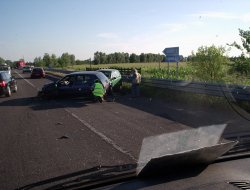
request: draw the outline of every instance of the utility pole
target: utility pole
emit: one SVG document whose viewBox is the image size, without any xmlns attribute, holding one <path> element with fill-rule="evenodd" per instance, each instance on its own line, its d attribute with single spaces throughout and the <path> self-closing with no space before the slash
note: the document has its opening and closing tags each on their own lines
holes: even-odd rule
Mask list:
<svg viewBox="0 0 250 190">
<path fill-rule="evenodd" d="M 90 68 L 92 68 L 91 58 L 89 59 L 90 63 Z"/>
</svg>

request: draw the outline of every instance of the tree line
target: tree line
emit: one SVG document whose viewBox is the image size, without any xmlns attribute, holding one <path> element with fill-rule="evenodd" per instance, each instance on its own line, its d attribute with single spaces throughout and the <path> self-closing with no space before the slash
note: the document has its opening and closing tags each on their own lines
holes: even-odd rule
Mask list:
<svg viewBox="0 0 250 190">
<path fill-rule="evenodd" d="M 108 54 L 101 52 L 95 52 L 94 54 L 94 58 L 93 60 L 89 59 L 85 60 L 77 60 L 75 59 L 75 55 L 67 53 L 67 52 L 58 57 L 54 54 L 49 55 L 51 54 L 45 53 L 43 56 L 35 57 L 33 63 L 35 66 L 48 67 L 60 67 L 62 68 L 73 65 L 94 64 L 96 65 L 101 64 L 123 63 L 138 63 L 155 62 L 159 62 L 163 61 L 165 57 L 164 55 L 149 53 L 142 53 L 138 55 L 134 53 L 131 54 L 122 52 L 123 53 L 117 52 L 109 54 Z M 1 57 L 0 62 L 1 63 L 9 63 L 9 61 L 2 58 Z"/>
<path fill-rule="evenodd" d="M 164 55 L 149 53 L 142 53 L 139 55 L 138 55 L 134 53 L 131 54 L 122 52 L 117 52 L 109 54 L 104 53 L 102 52 L 98 52 L 98 51 L 94 53 L 94 58 L 93 63 L 97 65 L 100 64 L 104 64 L 123 63 L 138 63 L 155 62 L 159 62 L 163 61 L 165 56 Z"/>
<path fill-rule="evenodd" d="M 55 57 L 57 56 L 55 54 L 51 54 L 45 53 L 43 57 L 36 57 L 34 60 L 34 65 L 38 66 L 49 67 L 60 67 L 62 68 L 73 65 L 94 64 L 96 65 L 101 64 L 123 63 L 132 63 L 159 62 L 163 61 L 165 56 L 164 55 L 149 53 L 142 53 L 138 55 L 134 53 L 131 54 L 122 52 L 123 53 L 117 52 L 109 54 L 108 54 L 101 52 L 95 52 L 94 54 L 94 58 L 93 60 L 89 59 L 85 60 L 75 60 L 75 56 L 72 54 L 66 53 L 68 52 L 64 53 L 59 57 Z"/>
<path fill-rule="evenodd" d="M 72 54 L 67 53 L 63 53 L 60 57 L 56 57 L 56 55 L 55 54 L 51 54 L 45 53 L 43 57 L 36 57 L 34 60 L 34 64 L 35 66 L 52 67 L 59 67 L 63 68 L 71 65 L 75 65 L 76 61 L 75 60 L 75 56 Z"/>
</svg>

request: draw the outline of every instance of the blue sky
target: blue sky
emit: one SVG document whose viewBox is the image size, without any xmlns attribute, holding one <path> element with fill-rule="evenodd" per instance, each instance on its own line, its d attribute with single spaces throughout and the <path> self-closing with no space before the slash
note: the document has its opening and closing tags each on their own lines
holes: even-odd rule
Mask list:
<svg viewBox="0 0 250 190">
<path fill-rule="evenodd" d="M 42 56 L 46 53 L 60 55 L 65 52 L 73 54 L 79 59 L 83 60 L 93 57 L 94 52 L 99 51 L 107 53 L 118 52 L 139 53 L 162 53 L 163 48 L 176 46 L 180 46 L 180 54 L 188 56 L 199 47 L 203 45 L 220 45 L 224 46 L 228 43 L 235 41 L 240 41 L 238 29 L 248 30 L 250 26 L 250 1 L 246 0 L 177 0 L 172 1 L 168 0 L 61 0 L 0 0 L 0 10 L 1 14 L 0 21 L 0 57 L 14 61 L 24 57 L 26 61 L 33 61 L 35 57 Z M 240 53 L 233 49 L 227 54 L 232 55 L 236 55 Z"/>
</svg>

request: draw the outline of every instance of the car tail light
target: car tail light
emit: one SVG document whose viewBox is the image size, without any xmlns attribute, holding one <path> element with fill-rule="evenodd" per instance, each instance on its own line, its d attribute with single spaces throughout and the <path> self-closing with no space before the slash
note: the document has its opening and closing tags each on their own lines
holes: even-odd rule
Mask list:
<svg viewBox="0 0 250 190">
<path fill-rule="evenodd" d="M 4 87 L 8 84 L 4 81 L 0 81 L 0 86 L 2 87 Z"/>
</svg>

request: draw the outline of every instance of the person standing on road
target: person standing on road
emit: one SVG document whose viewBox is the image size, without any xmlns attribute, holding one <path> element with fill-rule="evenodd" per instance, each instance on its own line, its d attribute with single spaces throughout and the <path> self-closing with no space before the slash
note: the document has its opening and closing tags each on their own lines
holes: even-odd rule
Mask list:
<svg viewBox="0 0 250 190">
<path fill-rule="evenodd" d="M 106 94 L 107 96 L 107 100 L 110 101 L 115 101 L 115 98 L 113 90 L 113 85 L 110 81 L 110 84 Z"/>
<path fill-rule="evenodd" d="M 133 69 L 131 75 L 131 83 L 132 97 L 139 97 L 140 95 L 140 91 L 139 86 L 141 82 L 141 77 L 140 73 L 138 73 L 137 69 Z"/>
<path fill-rule="evenodd" d="M 93 91 L 92 91 L 95 101 L 100 101 L 98 102 L 102 103 L 104 99 L 103 98 L 105 94 L 106 90 L 105 92 L 105 88 L 104 88 L 102 83 L 97 79 L 96 78 L 94 85 Z"/>
</svg>

